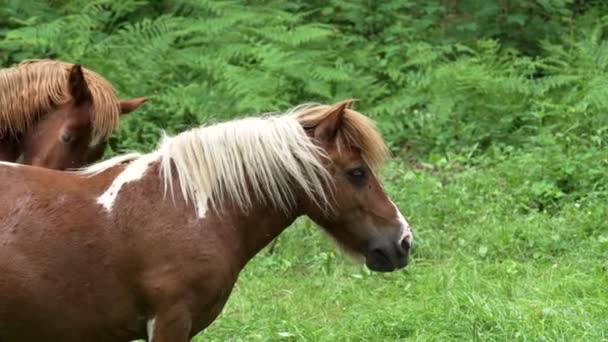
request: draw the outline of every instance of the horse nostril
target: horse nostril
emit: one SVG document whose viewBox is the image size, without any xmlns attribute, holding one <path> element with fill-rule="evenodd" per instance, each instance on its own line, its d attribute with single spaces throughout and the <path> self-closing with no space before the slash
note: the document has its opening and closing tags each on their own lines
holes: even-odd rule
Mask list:
<svg viewBox="0 0 608 342">
<path fill-rule="evenodd" d="M 401 241 L 400 245 L 403 250 L 407 253 L 409 250 L 411 246 L 410 245 L 407 238 L 405 238 Z"/>
</svg>

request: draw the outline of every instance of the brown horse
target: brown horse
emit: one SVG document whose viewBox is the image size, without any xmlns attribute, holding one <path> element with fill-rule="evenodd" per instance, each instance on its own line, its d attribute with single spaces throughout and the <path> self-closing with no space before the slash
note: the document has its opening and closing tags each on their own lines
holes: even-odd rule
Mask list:
<svg viewBox="0 0 608 342">
<path fill-rule="evenodd" d="M 97 74 L 78 65 L 52 60 L 29 60 L 14 67 L 0 70 L 0 161 L 15 162 L 21 157 L 24 164 L 57 169 L 77 168 L 96 161 L 102 157 L 108 137 L 118 125 L 120 114 L 129 113 L 145 102 L 146 98 L 137 98 L 129 100 L 119 101 L 110 83 Z"/>
<path fill-rule="evenodd" d="M 78 171 L 58 171 L 0 162 L 0 181 L 3 189 L 0 200 L 0 341 L 126 341 L 147 337 L 152 342 L 186 341 L 214 321 L 224 306 L 240 271 L 250 259 L 302 214 L 311 218 L 349 252 L 364 259 L 368 268 L 375 271 L 393 271 L 406 266 L 413 236 L 408 224 L 384 191 L 375 175 L 387 152 L 381 137 L 367 117 L 348 108 L 349 100 L 333 106 L 319 105 L 302 106 L 285 114 L 259 118 L 249 118 L 189 130 L 171 138 L 165 137 L 157 151 L 144 155 L 134 154 L 117 157 Z"/>
</svg>

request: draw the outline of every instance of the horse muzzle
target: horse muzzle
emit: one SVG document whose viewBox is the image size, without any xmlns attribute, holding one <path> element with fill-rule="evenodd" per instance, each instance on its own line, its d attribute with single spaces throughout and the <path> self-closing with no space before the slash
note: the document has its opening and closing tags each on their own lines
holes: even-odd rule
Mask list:
<svg viewBox="0 0 608 342">
<path fill-rule="evenodd" d="M 365 257 L 366 261 L 366 265 L 370 270 L 378 272 L 391 272 L 403 268 L 408 265 L 409 258 L 410 242 L 406 239 L 401 240 L 400 242 L 390 241 L 385 241 L 378 239 L 371 242 Z"/>
</svg>

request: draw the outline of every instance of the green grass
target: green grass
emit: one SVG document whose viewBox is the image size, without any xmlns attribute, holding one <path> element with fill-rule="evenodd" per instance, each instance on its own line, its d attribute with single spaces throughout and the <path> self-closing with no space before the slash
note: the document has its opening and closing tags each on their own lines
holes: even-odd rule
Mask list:
<svg viewBox="0 0 608 342">
<path fill-rule="evenodd" d="M 339 252 L 323 234 L 304 220 L 287 230 L 279 239 L 272 254 L 267 250 L 260 254 L 245 268 L 223 313 L 196 341 L 257 341 L 280 340 L 309 341 L 484 340 L 559 341 L 608 341 L 608 210 L 605 197 L 591 191 L 550 196 L 546 192 L 535 190 L 535 184 L 550 184 L 551 173 L 543 162 L 558 156 L 521 154 L 505 158 L 493 158 L 491 162 L 468 166 L 452 161 L 439 160 L 436 164 L 405 171 L 403 163 L 393 163 L 387 173 L 387 189 L 415 229 L 416 243 L 411 264 L 405 270 L 390 274 L 371 273 Z"/>
</svg>

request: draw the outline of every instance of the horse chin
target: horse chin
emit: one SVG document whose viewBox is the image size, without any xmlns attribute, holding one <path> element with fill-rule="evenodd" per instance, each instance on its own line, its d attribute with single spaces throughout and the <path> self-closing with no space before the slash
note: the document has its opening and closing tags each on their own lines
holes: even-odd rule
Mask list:
<svg viewBox="0 0 608 342">
<path fill-rule="evenodd" d="M 384 261 L 381 261 L 374 258 L 366 258 L 365 263 L 367 268 L 372 271 L 377 272 L 392 272 L 396 270 L 396 267 L 391 264 L 388 260 Z"/>
</svg>

